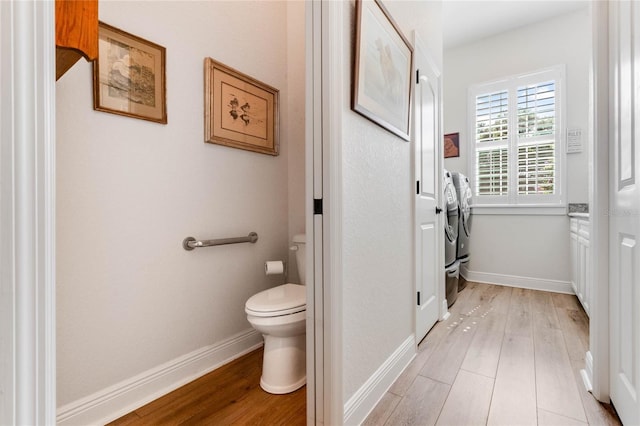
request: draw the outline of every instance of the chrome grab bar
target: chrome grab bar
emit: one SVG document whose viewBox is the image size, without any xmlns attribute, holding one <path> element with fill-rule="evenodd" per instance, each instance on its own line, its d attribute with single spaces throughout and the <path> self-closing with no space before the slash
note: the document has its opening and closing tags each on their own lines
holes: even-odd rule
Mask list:
<svg viewBox="0 0 640 426">
<path fill-rule="evenodd" d="M 188 237 L 183 240 L 183 248 L 189 251 L 197 248 L 230 244 L 243 243 L 247 242 L 254 243 L 258 240 L 258 234 L 255 232 L 250 232 L 247 237 L 229 238 L 218 239 L 204 240 L 197 240 L 193 237 Z"/>
</svg>

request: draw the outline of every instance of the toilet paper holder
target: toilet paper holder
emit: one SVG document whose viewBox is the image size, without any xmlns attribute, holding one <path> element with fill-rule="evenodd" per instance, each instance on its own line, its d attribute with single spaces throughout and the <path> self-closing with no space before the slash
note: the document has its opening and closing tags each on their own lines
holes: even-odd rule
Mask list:
<svg viewBox="0 0 640 426">
<path fill-rule="evenodd" d="M 287 261 L 283 260 L 281 261 L 265 261 L 265 275 L 283 275 L 286 279 L 287 273 Z"/>
</svg>

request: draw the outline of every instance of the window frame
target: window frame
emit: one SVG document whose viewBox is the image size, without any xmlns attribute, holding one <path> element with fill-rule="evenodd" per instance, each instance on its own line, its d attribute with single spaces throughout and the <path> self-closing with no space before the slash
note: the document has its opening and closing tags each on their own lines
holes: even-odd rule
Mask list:
<svg viewBox="0 0 640 426">
<path fill-rule="evenodd" d="M 473 192 L 473 212 L 477 214 L 524 214 L 543 215 L 566 214 L 566 155 L 565 144 L 566 126 L 565 122 L 566 112 L 566 73 L 564 64 L 498 79 L 470 86 L 468 90 L 468 136 L 467 140 L 469 177 Z M 539 194 L 518 195 L 518 148 L 519 144 L 518 121 L 518 87 L 543 83 L 551 80 L 555 81 L 555 161 L 554 194 L 545 195 Z M 476 96 L 507 90 L 508 106 L 507 168 L 508 174 L 507 195 L 476 195 L 477 172 L 476 167 L 477 152 L 476 133 Z M 503 147 L 504 142 L 484 142 L 485 146 Z"/>
</svg>

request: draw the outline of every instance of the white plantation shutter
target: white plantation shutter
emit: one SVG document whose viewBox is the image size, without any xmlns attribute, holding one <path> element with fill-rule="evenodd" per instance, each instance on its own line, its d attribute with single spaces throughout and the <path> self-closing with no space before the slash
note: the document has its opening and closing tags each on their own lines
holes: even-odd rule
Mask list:
<svg viewBox="0 0 640 426">
<path fill-rule="evenodd" d="M 477 147 L 476 166 L 476 194 L 485 195 L 506 195 L 508 188 L 508 138 L 509 134 L 508 127 L 508 94 L 506 90 L 484 94 L 476 97 L 475 120 L 475 135 Z"/>
<path fill-rule="evenodd" d="M 476 97 L 476 139 L 478 143 L 501 141 L 507 141 L 508 135 L 508 95 L 507 90 L 483 95 Z"/>
<path fill-rule="evenodd" d="M 496 148 L 498 149 L 478 150 L 477 160 L 476 183 L 476 194 L 487 195 L 507 195 L 508 183 L 508 152 L 507 148 Z"/>
<path fill-rule="evenodd" d="M 554 194 L 555 184 L 555 143 L 540 143 L 529 145 L 520 145 L 518 149 L 518 194 L 522 195 L 539 194 L 543 195 L 550 194 Z"/>
<path fill-rule="evenodd" d="M 559 66 L 547 70 L 526 74 L 472 87 L 469 92 L 472 138 L 472 159 L 470 164 L 476 205 L 516 206 L 521 205 L 558 205 L 561 201 L 561 146 L 560 131 L 562 114 L 560 90 L 563 86 L 564 68 Z"/>
<path fill-rule="evenodd" d="M 556 100 L 555 80 L 541 83 L 518 87 L 517 91 L 518 141 L 518 195 L 545 194 L 555 194 L 555 146 Z"/>
</svg>

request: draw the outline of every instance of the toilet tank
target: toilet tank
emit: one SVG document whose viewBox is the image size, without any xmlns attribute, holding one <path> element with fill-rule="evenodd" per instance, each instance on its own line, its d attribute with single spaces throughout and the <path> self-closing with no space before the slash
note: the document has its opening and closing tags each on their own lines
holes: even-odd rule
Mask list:
<svg viewBox="0 0 640 426">
<path fill-rule="evenodd" d="M 296 261 L 300 284 L 305 285 L 306 283 L 306 248 L 305 250 L 306 242 L 306 238 L 305 234 L 296 234 L 293 238 L 293 244 L 292 249 L 296 250 Z"/>
</svg>

